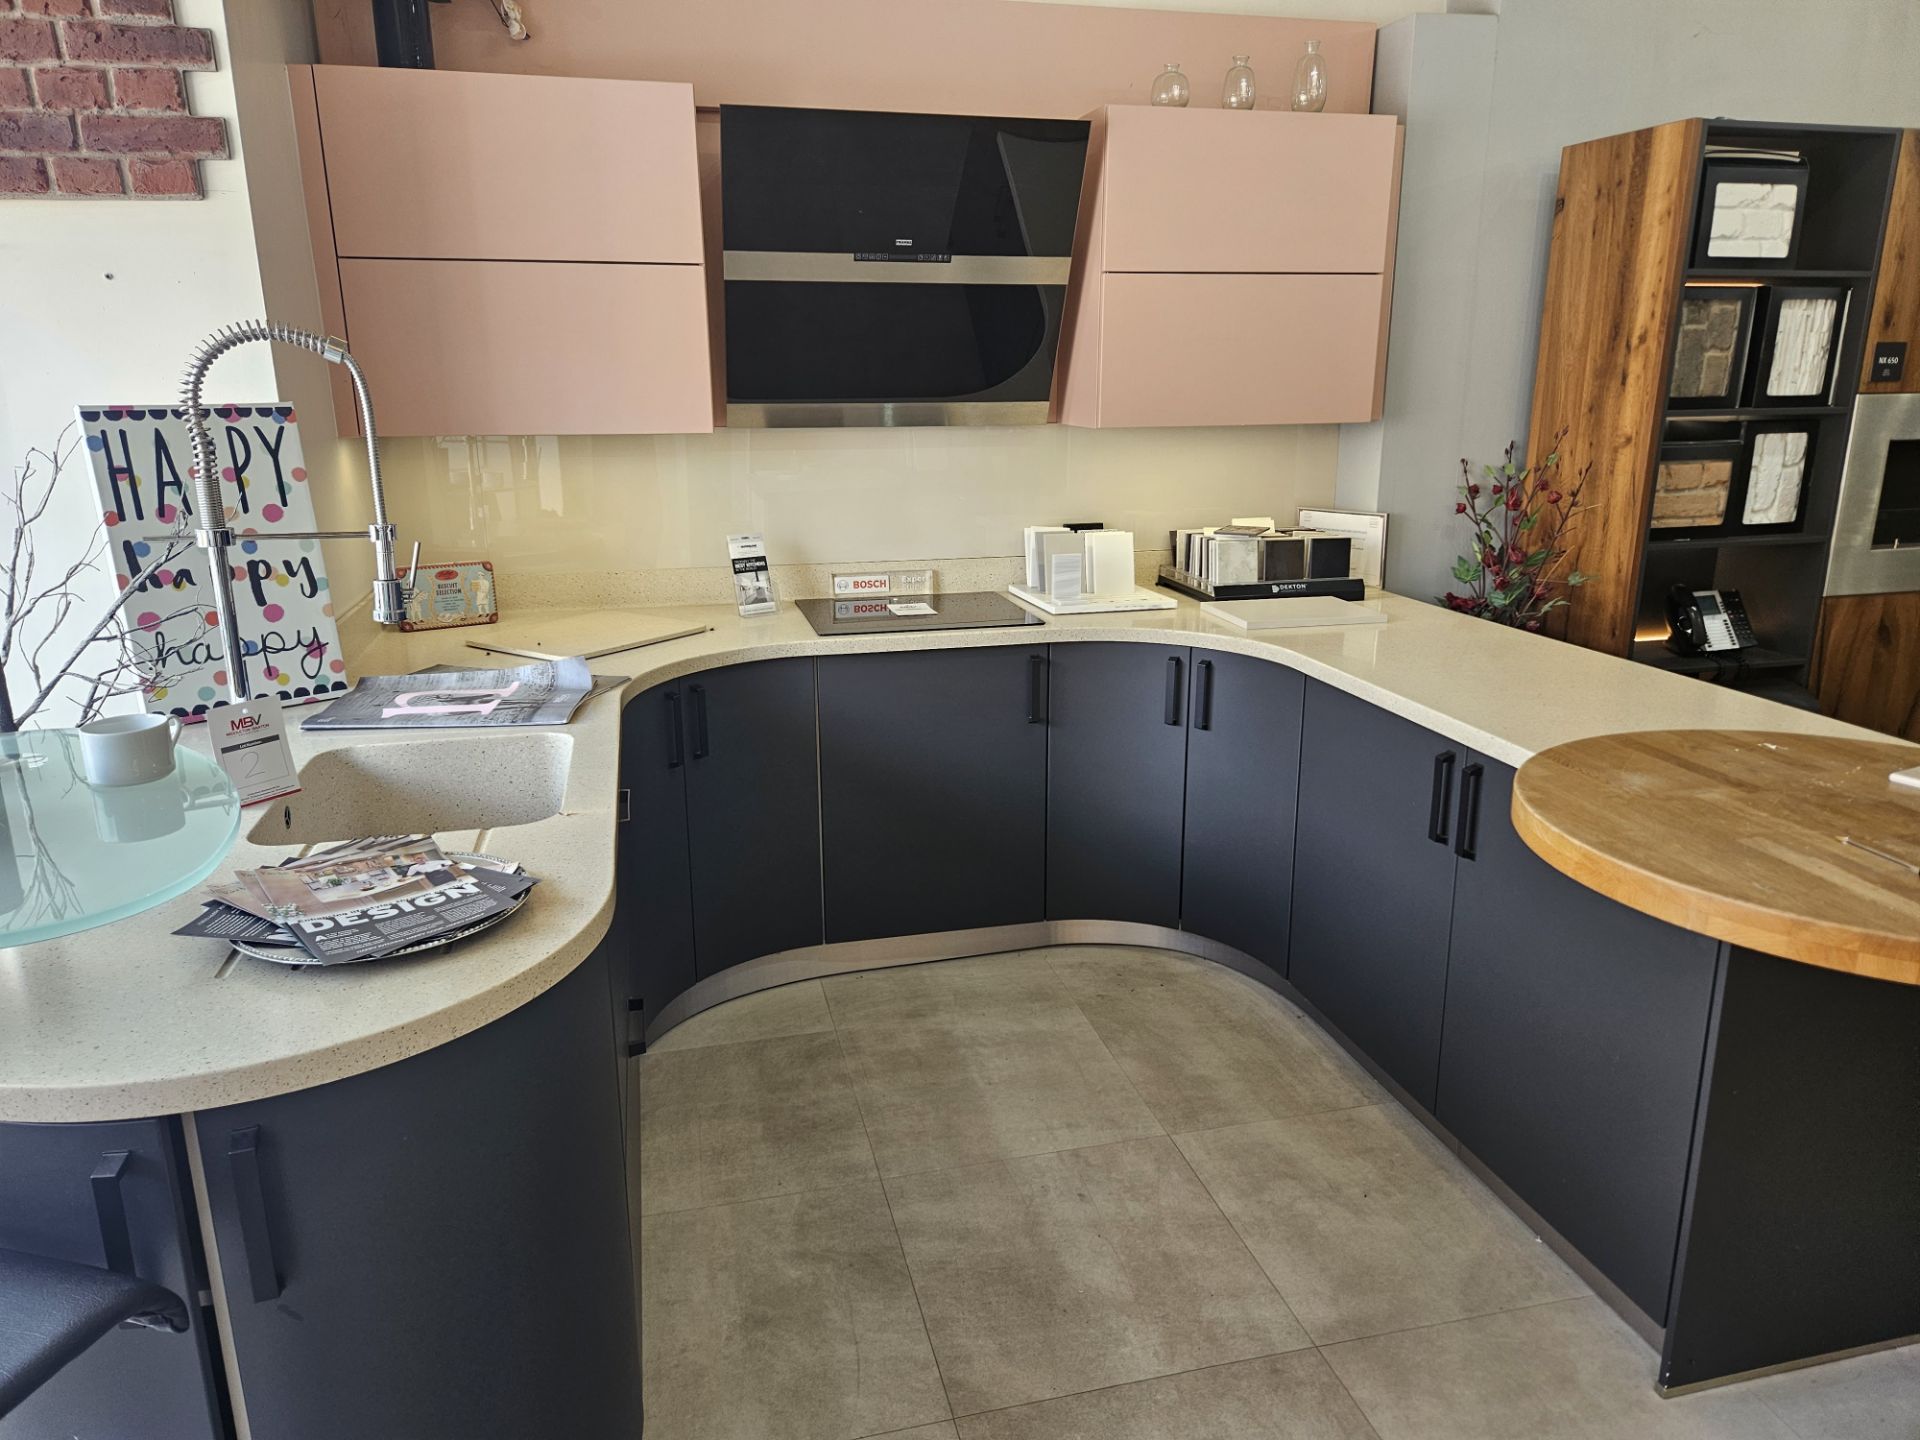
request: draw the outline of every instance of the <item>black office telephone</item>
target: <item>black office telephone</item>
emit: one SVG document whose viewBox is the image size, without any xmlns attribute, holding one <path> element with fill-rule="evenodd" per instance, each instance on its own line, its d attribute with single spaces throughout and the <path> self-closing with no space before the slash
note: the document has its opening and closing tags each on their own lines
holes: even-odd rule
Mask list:
<svg viewBox="0 0 1920 1440">
<path fill-rule="evenodd" d="M 1666 609 L 1670 633 L 1667 643 L 1670 650 L 1683 655 L 1734 652 L 1756 645 L 1755 636 L 1738 590 L 1695 590 L 1677 583 L 1667 594 Z"/>
</svg>

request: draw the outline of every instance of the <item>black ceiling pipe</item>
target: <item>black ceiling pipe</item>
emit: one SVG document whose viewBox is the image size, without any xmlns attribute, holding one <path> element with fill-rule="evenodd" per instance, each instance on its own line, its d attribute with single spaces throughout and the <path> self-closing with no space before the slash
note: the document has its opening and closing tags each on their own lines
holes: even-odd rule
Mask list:
<svg viewBox="0 0 1920 1440">
<path fill-rule="evenodd" d="M 435 65 L 428 0 L 372 0 L 372 6 L 378 64 L 384 67 L 432 69 Z"/>
</svg>

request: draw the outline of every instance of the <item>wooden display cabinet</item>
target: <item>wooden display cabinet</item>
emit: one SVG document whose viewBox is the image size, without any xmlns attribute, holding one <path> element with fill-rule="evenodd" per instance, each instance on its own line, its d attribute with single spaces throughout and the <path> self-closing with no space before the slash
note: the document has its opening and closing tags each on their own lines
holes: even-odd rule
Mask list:
<svg viewBox="0 0 1920 1440">
<path fill-rule="evenodd" d="M 1566 612 L 1566 639 L 1660 667 L 1745 686 L 1800 685 L 1812 653 L 1853 400 L 1858 386 L 1900 134 L 1895 130 L 1690 119 L 1570 146 L 1562 153 L 1530 425 L 1536 449 L 1564 430 L 1561 464 L 1569 476 L 1591 465 L 1584 512 L 1571 536 L 1572 564 L 1590 577 Z M 1665 595 L 1674 586 L 1740 590 L 1759 643 L 1737 652 L 1682 657 L 1666 648 Z M 1798 466 L 1799 504 L 1780 505 Z M 1753 164 L 1753 152 L 1790 153 L 1798 158 Z M 1793 345 L 1796 322 L 1815 332 L 1812 345 Z"/>
</svg>

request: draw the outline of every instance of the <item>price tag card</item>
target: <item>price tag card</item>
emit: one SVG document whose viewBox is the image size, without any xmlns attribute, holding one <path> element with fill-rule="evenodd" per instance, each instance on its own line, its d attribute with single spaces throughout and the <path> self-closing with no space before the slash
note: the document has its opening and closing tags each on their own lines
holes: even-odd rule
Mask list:
<svg viewBox="0 0 1920 1440">
<path fill-rule="evenodd" d="M 215 708 L 207 716 L 215 758 L 234 784 L 243 806 L 295 792 L 301 788 L 288 744 L 280 700 L 270 695 Z"/>
</svg>

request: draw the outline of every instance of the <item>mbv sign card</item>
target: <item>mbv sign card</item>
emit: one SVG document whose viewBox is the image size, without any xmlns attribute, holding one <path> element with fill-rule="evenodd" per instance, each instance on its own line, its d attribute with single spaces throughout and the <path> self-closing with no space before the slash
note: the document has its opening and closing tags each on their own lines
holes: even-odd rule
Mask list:
<svg viewBox="0 0 1920 1440">
<path fill-rule="evenodd" d="M 269 697 L 219 706 L 207 717 L 215 759 L 233 782 L 243 806 L 288 794 L 301 789 L 287 740 L 280 700 Z"/>
<path fill-rule="evenodd" d="M 205 413 L 220 470 L 229 522 L 238 539 L 230 564 L 243 656 L 252 690 L 290 704 L 309 703 L 348 689 L 319 541 L 274 539 L 275 533 L 317 530 L 294 409 L 282 404 L 211 406 Z M 123 591 L 152 560 L 183 516 L 196 523 L 186 411 L 180 407 L 80 406 L 78 414 L 110 544 L 116 582 Z M 160 677 L 147 694 L 148 709 L 193 720 L 227 704 L 229 657 L 222 656 L 213 589 L 204 572 L 206 552 L 191 546 L 145 582 L 124 610 L 147 672 Z"/>
</svg>

